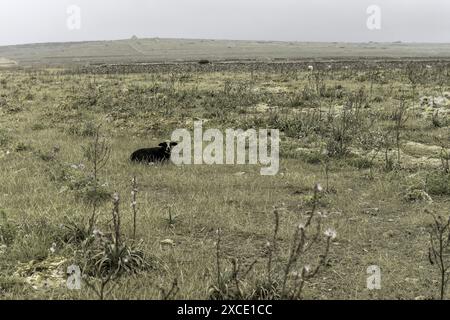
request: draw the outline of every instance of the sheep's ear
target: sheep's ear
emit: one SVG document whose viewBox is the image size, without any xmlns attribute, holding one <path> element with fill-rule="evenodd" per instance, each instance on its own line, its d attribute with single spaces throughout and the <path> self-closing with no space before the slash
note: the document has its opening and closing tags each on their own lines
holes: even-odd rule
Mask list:
<svg viewBox="0 0 450 320">
<path fill-rule="evenodd" d="M 170 142 L 170 147 L 174 147 L 175 146 L 179 144 L 176 142 Z"/>
<path fill-rule="evenodd" d="M 159 146 L 165 148 L 167 147 L 167 143 L 165 142 L 163 142 L 158 145 Z"/>
</svg>

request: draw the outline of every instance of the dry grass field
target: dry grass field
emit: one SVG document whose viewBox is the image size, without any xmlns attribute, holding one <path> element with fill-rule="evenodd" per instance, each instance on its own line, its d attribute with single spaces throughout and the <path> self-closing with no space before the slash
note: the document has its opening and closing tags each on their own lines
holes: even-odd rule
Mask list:
<svg viewBox="0 0 450 320">
<path fill-rule="evenodd" d="M 300 299 L 438 299 L 440 295 L 440 275 L 437 262 L 430 263 L 429 254 L 432 213 L 448 218 L 450 187 L 449 161 L 450 61 L 430 57 L 414 59 L 391 58 L 321 61 L 239 62 L 140 64 L 117 61 L 121 65 L 45 66 L 2 68 L 0 74 L 0 299 L 216 299 L 249 298 Z M 194 120 L 202 120 L 204 128 L 280 129 L 280 172 L 274 176 L 262 176 L 256 165 L 144 165 L 131 163 L 128 156 L 137 148 L 153 146 L 169 138 L 175 128 L 192 129 Z M 79 266 L 85 282 L 79 290 L 68 290 L 66 270 L 71 265 Z M 381 290 L 367 290 L 367 267 L 377 265 L 381 270 Z M 6 54 L 8 49 L 0 48 L 0 55 L 26 64 L 27 58 Z M 299 246 L 299 253 L 292 256 L 292 249 Z"/>
</svg>

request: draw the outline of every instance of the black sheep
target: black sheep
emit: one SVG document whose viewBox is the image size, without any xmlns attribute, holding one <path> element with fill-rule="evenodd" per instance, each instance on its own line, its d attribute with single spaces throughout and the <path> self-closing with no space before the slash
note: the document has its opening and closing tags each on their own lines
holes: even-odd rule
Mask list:
<svg viewBox="0 0 450 320">
<path fill-rule="evenodd" d="M 171 149 L 178 144 L 175 142 L 164 142 L 159 144 L 160 147 L 139 149 L 132 153 L 130 160 L 136 162 L 144 162 L 148 163 L 157 162 L 165 162 L 169 160 L 171 155 Z"/>
</svg>

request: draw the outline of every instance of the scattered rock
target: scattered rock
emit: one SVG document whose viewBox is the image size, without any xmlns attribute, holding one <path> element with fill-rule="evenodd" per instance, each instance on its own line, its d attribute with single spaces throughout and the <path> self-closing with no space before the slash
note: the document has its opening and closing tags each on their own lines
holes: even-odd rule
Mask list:
<svg viewBox="0 0 450 320">
<path fill-rule="evenodd" d="M 64 193 L 69 190 L 69 187 L 67 186 L 62 186 L 58 192 L 58 194 L 60 194 Z"/>
<path fill-rule="evenodd" d="M 36 290 L 44 290 L 62 288 L 66 282 L 66 273 L 63 267 L 67 262 L 66 258 L 58 256 L 52 256 L 43 261 L 39 262 L 33 260 L 26 263 L 19 263 L 16 270 L 13 274 L 14 277 L 21 278 L 33 288 Z"/>
<path fill-rule="evenodd" d="M 424 96 L 420 98 L 419 105 L 410 108 L 411 111 L 419 111 L 421 116 L 425 118 L 429 118 L 433 116 L 437 111 L 439 115 L 445 116 L 450 114 L 450 99 L 449 97 L 450 93 L 445 92 L 443 96 Z"/>
<path fill-rule="evenodd" d="M 405 195 L 405 199 L 406 201 L 415 202 L 419 202 L 423 201 L 425 202 L 432 203 L 433 201 L 429 194 L 424 191 L 425 190 L 413 189 L 415 190 L 411 190 Z"/>
<path fill-rule="evenodd" d="M 277 106 L 270 106 L 264 103 L 260 103 L 253 107 L 255 112 L 260 113 L 264 113 L 277 111 L 280 108 Z"/>
<path fill-rule="evenodd" d="M 176 246 L 175 245 L 175 242 L 171 239 L 167 239 L 160 241 L 161 248 L 172 247 Z"/>
<path fill-rule="evenodd" d="M 450 101 L 445 95 L 443 96 L 439 96 L 435 97 L 431 96 L 425 96 L 420 98 L 420 102 L 421 106 L 428 106 L 434 108 L 439 108 L 450 107 Z"/>
<path fill-rule="evenodd" d="M 364 215 L 365 214 L 368 214 L 374 216 L 378 215 L 379 211 L 380 211 L 379 208 L 367 208 L 363 210 Z"/>
<path fill-rule="evenodd" d="M 409 277 L 405 278 L 406 283 L 407 282 L 416 283 L 420 280 L 419 279 L 415 278 L 407 278 Z"/>
<path fill-rule="evenodd" d="M 1 245 L 0 246 L 0 257 L 1 257 L 6 253 L 7 247 L 7 246 L 3 244 Z"/>
</svg>

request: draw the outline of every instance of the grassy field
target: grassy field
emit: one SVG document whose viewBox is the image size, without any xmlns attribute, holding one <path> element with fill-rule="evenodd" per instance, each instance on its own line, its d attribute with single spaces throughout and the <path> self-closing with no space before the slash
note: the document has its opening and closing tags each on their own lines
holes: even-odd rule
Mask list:
<svg viewBox="0 0 450 320">
<path fill-rule="evenodd" d="M 303 63 L 254 63 L 174 64 L 137 68 L 133 65 L 75 68 L 0 69 L 0 298 L 98 299 L 102 282 L 106 282 L 103 299 L 305 298 L 309 299 L 439 299 L 439 271 L 429 260 L 431 212 L 448 217 L 450 188 L 449 160 L 450 61 L 405 62 L 397 56 L 396 62 L 362 60 L 341 62 L 314 63 L 312 71 Z M 204 128 L 272 128 L 281 130 L 280 173 L 274 176 L 260 176 L 259 166 L 157 165 L 138 165 L 128 162 L 130 153 L 140 147 L 154 146 L 167 139 L 175 128 L 193 129 L 193 120 L 203 120 Z M 306 226 L 311 236 L 305 245 L 311 247 L 289 264 L 290 249 L 296 244 L 300 224 L 308 220 L 312 210 L 321 221 L 315 242 L 316 225 Z M 88 282 L 79 290 L 69 290 L 66 285 L 66 268 L 71 265 L 79 265 Z M 381 267 L 381 290 L 367 290 L 367 268 L 372 265 Z M 295 295 L 305 264 L 313 267 L 318 263 L 322 266 L 314 276 L 306 277 L 302 294 Z M 0 55 L 17 61 L 32 64 L 32 58 L 22 58 L 19 48 L 0 48 Z M 109 155 L 94 177 L 93 147 L 101 154 L 106 145 Z M 78 52 L 70 53 L 70 45 L 55 61 L 84 56 Z M 131 192 L 133 176 L 137 182 L 136 205 Z M 102 54 L 94 46 L 108 46 L 108 42 L 89 45 L 90 49 Z M 337 237 L 325 236 L 327 228 L 335 229 Z M 133 235 L 133 209 L 136 213 L 136 236 Z M 53 58 L 42 49 L 37 55 L 46 55 L 45 63 Z M 328 242 L 329 248 L 325 259 L 320 260 Z M 317 47 L 311 46 L 307 52 L 312 57 Z M 324 189 L 317 193 L 314 187 L 318 182 Z M 358 55 L 350 45 L 348 56 Z M 161 59 L 167 55 L 160 43 Z M 290 57 L 298 54 L 293 50 L 285 54 Z M 110 198 L 117 191 L 121 200 Z M 95 211 L 95 224 L 88 223 Z M 191 58 L 190 53 L 184 53 L 181 58 Z M 292 44 L 273 44 L 287 48 Z M 140 50 L 147 52 L 146 41 Z M 120 230 L 116 220 L 121 217 Z M 207 58 L 216 55 L 208 51 Z"/>
</svg>

